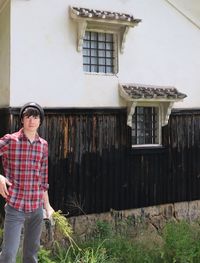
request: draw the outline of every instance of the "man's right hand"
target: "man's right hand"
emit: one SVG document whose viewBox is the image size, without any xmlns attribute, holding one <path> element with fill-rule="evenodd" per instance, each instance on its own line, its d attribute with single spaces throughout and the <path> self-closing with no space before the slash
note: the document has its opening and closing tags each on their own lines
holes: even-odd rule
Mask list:
<svg viewBox="0 0 200 263">
<path fill-rule="evenodd" d="M 7 178 L 2 175 L 0 175 L 0 194 L 5 198 L 7 198 L 8 194 L 9 194 L 7 186 L 11 186 L 12 185 Z"/>
</svg>

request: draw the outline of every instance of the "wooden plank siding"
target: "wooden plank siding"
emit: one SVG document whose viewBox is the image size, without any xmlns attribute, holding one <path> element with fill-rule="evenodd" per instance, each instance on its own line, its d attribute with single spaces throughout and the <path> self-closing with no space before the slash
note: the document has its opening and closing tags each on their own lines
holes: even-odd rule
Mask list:
<svg viewBox="0 0 200 263">
<path fill-rule="evenodd" d="M 49 143 L 49 180 L 50 186 L 49 193 L 51 202 L 55 209 L 60 209 L 65 213 L 69 212 L 71 216 L 86 213 L 98 213 L 108 211 L 112 209 L 118 210 L 141 207 L 172 202 L 200 199 L 200 163 L 199 159 L 200 153 L 199 133 L 200 127 L 200 111 L 196 110 L 184 111 L 173 111 L 168 124 L 162 129 L 163 147 L 152 148 L 131 149 L 131 128 L 126 125 L 126 109 L 121 109 L 45 109 L 45 120 L 39 132 Z M 13 132 L 20 127 L 18 117 L 19 109 L 10 109 L 10 119 L 6 114 L 2 115 L 0 109 L 0 115 L 5 124 L 0 126 L 0 135 L 6 130 Z M 7 130 L 6 125 L 11 125 Z"/>
</svg>

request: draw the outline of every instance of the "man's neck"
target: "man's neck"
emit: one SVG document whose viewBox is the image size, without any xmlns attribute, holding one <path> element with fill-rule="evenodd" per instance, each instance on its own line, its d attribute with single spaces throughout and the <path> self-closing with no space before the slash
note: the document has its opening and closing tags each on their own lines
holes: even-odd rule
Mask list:
<svg viewBox="0 0 200 263">
<path fill-rule="evenodd" d="M 32 131 L 34 132 L 28 131 L 24 129 L 24 133 L 26 136 L 30 141 L 31 142 L 33 142 L 34 141 L 37 134 L 37 131 Z"/>
</svg>

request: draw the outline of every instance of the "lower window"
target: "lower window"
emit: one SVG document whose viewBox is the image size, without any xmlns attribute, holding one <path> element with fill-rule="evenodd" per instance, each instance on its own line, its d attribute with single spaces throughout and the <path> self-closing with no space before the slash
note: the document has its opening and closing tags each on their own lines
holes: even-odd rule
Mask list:
<svg viewBox="0 0 200 263">
<path fill-rule="evenodd" d="M 135 107 L 135 112 L 132 118 L 132 145 L 157 144 L 159 144 L 159 108 L 157 107 Z"/>
</svg>

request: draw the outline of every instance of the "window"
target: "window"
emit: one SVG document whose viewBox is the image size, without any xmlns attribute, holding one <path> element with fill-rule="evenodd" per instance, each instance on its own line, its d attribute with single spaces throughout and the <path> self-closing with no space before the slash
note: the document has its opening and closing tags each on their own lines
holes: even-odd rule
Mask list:
<svg viewBox="0 0 200 263">
<path fill-rule="evenodd" d="M 162 143 L 161 139 L 162 137 L 161 133 L 162 127 L 168 124 L 169 117 L 174 103 L 183 100 L 187 95 L 178 91 L 176 88 L 168 86 L 157 86 L 141 84 L 137 84 L 131 83 L 127 84 L 123 83 L 124 84 L 119 84 L 119 92 L 120 96 L 124 99 L 127 104 L 127 125 L 131 127 L 132 135 L 132 147 L 149 146 L 160 146 Z"/>
<path fill-rule="evenodd" d="M 132 118 L 132 143 L 133 145 L 150 144 L 158 144 L 159 142 L 159 108 L 157 107 L 135 107 L 135 112 Z"/>
<path fill-rule="evenodd" d="M 109 33 L 94 32 L 86 31 L 83 40 L 83 68 L 85 72 L 107 73 L 109 73 L 113 74 L 115 71 L 115 54 L 114 35 Z"/>
</svg>

